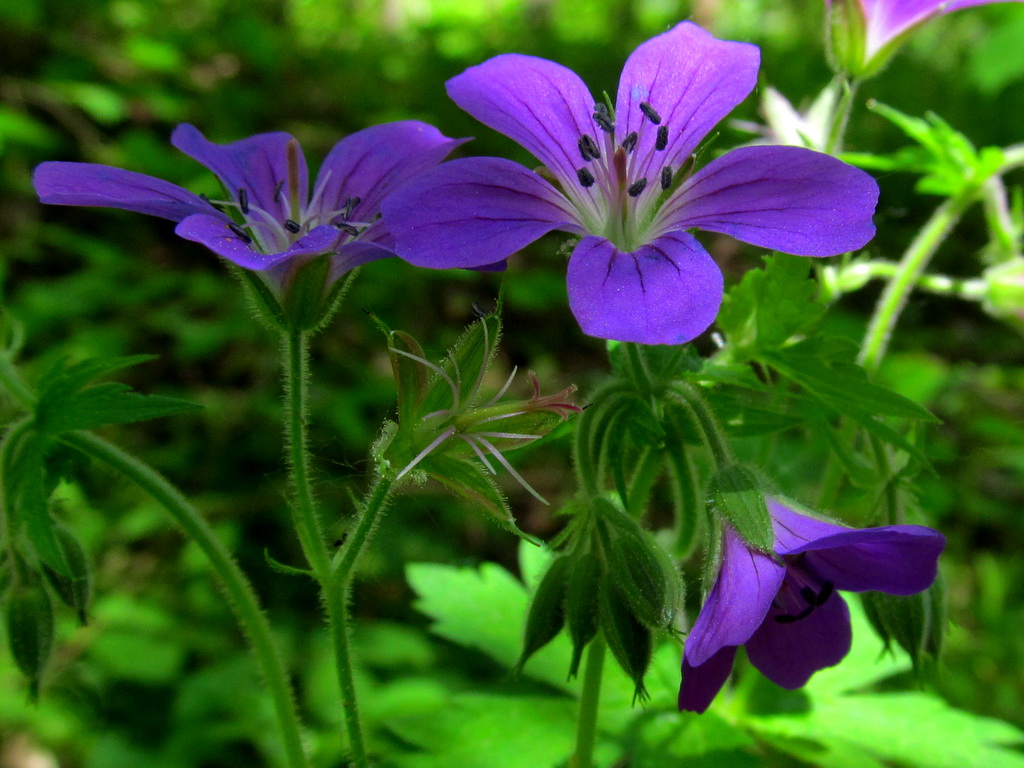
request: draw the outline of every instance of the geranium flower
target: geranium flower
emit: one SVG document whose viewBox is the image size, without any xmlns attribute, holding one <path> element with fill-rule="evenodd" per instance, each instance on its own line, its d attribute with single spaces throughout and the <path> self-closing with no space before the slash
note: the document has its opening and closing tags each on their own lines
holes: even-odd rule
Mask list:
<svg viewBox="0 0 1024 768">
<path fill-rule="evenodd" d="M 831 157 L 800 148 L 763 146 L 734 149 L 688 177 L 692 154 L 708 131 L 751 92 L 756 82 L 760 51 L 753 45 L 717 40 L 692 23 L 683 23 L 641 45 L 627 60 L 619 82 L 615 107 L 596 101 L 576 73 L 552 61 L 516 54 L 500 55 L 466 71 L 446 83 L 450 97 L 474 117 L 520 143 L 547 167 L 542 175 L 503 158 L 470 158 L 449 162 L 419 178 L 387 201 L 383 211 L 402 258 L 422 267 L 477 267 L 498 262 L 549 231 L 562 230 L 581 237 L 568 262 L 569 305 L 585 333 L 603 338 L 650 343 L 680 344 L 702 333 L 717 316 L 724 283 L 718 266 L 688 230 L 699 228 L 728 234 L 755 245 L 808 256 L 827 256 L 860 248 L 874 235 L 871 219 L 878 187 L 868 175 Z"/>
<path fill-rule="evenodd" d="M 749 660 L 769 679 L 786 689 L 802 687 L 816 670 L 838 664 L 850 650 L 851 630 L 847 605 L 835 590 L 884 592 L 895 595 L 910 595 L 927 589 L 936 577 L 937 559 L 946 542 L 941 534 L 924 526 L 902 525 L 857 530 L 803 515 L 775 501 L 768 500 L 775 538 L 773 554 L 751 549 L 727 523 L 724 527 L 722 560 L 718 576 L 685 643 L 679 709 L 704 712 L 728 678 L 738 646 L 745 645 Z"/>
<path fill-rule="evenodd" d="M 297 269 L 319 255 L 330 255 L 328 284 L 356 266 L 394 254 L 392 237 L 380 219 L 381 200 L 391 191 L 437 164 L 462 140 L 447 139 L 435 128 L 419 121 L 402 121 L 366 128 L 339 141 L 324 160 L 310 196 L 306 162 L 298 142 L 286 132 L 261 133 L 226 145 L 212 144 L 193 125 L 181 124 L 174 131 L 170 140 L 175 147 L 213 171 L 227 190 L 227 201 L 211 201 L 164 180 L 110 166 L 69 162 L 45 162 L 36 168 L 33 179 L 41 203 L 119 208 L 178 221 L 175 231 L 180 237 L 200 243 L 227 260 L 246 269 L 258 271 L 268 285 L 280 295 Z"/>
<path fill-rule="evenodd" d="M 909 31 L 933 17 L 969 7 L 1005 1 L 1021 2 L 1023 0 L 826 0 L 832 18 L 834 52 L 842 65 L 854 76 L 866 77 L 879 71 Z"/>
</svg>

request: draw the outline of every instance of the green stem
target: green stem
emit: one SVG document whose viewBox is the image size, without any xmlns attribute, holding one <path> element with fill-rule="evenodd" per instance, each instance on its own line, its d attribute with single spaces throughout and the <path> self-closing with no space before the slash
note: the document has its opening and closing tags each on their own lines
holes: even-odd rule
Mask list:
<svg viewBox="0 0 1024 768">
<path fill-rule="evenodd" d="M 942 202 L 904 253 L 898 264 L 897 272 L 884 290 L 876 306 L 860 351 L 859 362 L 870 374 L 876 371 L 887 349 L 892 333 L 912 290 L 918 282 L 931 259 L 965 211 L 976 198 L 977 190 L 972 188 Z"/>
<path fill-rule="evenodd" d="M 1020 239 L 1021 235 L 1013 219 L 1007 200 L 1007 189 L 1001 176 L 993 176 L 986 181 L 982 189 L 984 210 L 991 240 L 998 245 L 1001 261 L 1022 256 Z"/>
<path fill-rule="evenodd" d="M 841 77 L 838 86 L 840 91 L 835 111 L 833 112 L 825 147 L 825 152 L 834 155 L 842 151 L 842 146 L 859 82 L 855 80 L 849 80 Z"/>
<path fill-rule="evenodd" d="M 602 634 L 598 633 L 588 648 L 582 689 L 580 699 L 577 726 L 575 751 L 570 763 L 570 768 L 593 768 L 593 753 L 596 740 L 598 706 L 603 672 L 606 644 Z"/>
<path fill-rule="evenodd" d="M 722 429 L 702 395 L 690 384 L 680 381 L 675 381 L 672 391 L 678 396 L 678 401 L 686 407 L 695 423 L 699 428 L 704 437 L 706 444 L 713 456 L 717 467 L 722 468 L 733 463 L 732 455 Z"/>
<path fill-rule="evenodd" d="M 134 457 L 102 439 L 87 432 L 75 432 L 62 435 L 61 441 L 81 452 L 108 465 L 129 479 L 160 503 L 203 551 L 226 591 L 235 614 L 247 637 L 260 666 L 274 704 L 289 768 L 307 768 L 309 764 L 302 747 L 300 724 L 288 676 L 273 640 L 270 626 L 245 575 L 199 512 L 179 491 L 157 472 Z"/>
<path fill-rule="evenodd" d="M 286 438 L 291 482 L 294 498 L 291 508 L 295 525 L 305 556 L 317 579 L 323 584 L 327 584 L 329 579 L 329 557 L 317 512 L 309 478 L 309 460 L 306 435 L 308 387 L 308 341 L 306 333 L 300 330 L 291 330 L 284 339 L 286 361 L 285 382 L 287 409 L 286 426 Z"/>
<path fill-rule="evenodd" d="M 359 559 L 372 537 L 386 507 L 393 481 L 389 477 L 379 476 L 362 508 L 359 518 L 333 563 L 331 581 L 325 587 L 339 686 L 341 690 L 346 730 L 355 768 L 365 768 L 369 765 L 361 723 L 354 677 L 351 644 L 351 624 L 349 612 L 351 585 Z"/>
<path fill-rule="evenodd" d="M 837 267 L 827 266 L 823 274 L 826 291 L 826 301 L 832 302 L 842 295 L 856 291 L 873 279 L 892 280 L 901 270 L 901 264 L 889 261 L 865 261 Z M 936 274 L 924 274 L 918 280 L 917 287 L 926 292 L 935 295 L 959 298 L 970 301 L 979 301 L 983 299 L 987 290 L 987 283 L 981 279 L 965 279 Z"/>
</svg>

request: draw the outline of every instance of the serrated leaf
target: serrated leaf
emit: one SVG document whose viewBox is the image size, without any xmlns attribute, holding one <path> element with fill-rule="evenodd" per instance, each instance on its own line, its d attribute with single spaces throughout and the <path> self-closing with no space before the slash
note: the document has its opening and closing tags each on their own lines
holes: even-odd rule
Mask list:
<svg viewBox="0 0 1024 768">
<path fill-rule="evenodd" d="M 91 359 L 72 364 L 64 360 L 58 361 L 43 377 L 38 386 L 39 397 L 35 412 L 37 428 L 46 435 L 55 436 L 68 431 L 96 428 L 107 424 L 130 423 L 157 418 L 202 407 L 194 403 L 174 398 L 138 394 L 126 385 L 116 382 L 92 383 L 99 377 L 151 360 L 153 356 L 139 355 L 128 357 Z"/>
<path fill-rule="evenodd" d="M 718 326 L 726 335 L 730 343 L 741 349 L 771 350 L 782 346 L 794 335 L 807 329 L 819 319 L 824 311 L 824 306 L 816 300 L 817 286 L 809 277 L 810 265 L 808 259 L 781 254 L 766 258 L 764 268 L 747 271 L 740 283 L 726 293 L 717 321 Z"/>
</svg>

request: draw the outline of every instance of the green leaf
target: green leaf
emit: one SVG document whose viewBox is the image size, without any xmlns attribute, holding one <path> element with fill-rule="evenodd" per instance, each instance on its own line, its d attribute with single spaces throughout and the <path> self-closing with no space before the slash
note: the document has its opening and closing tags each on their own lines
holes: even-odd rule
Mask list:
<svg viewBox="0 0 1024 768">
<path fill-rule="evenodd" d="M 748 271 L 739 284 L 730 289 L 724 299 L 717 322 L 731 344 L 741 349 L 771 350 L 781 347 L 793 336 L 808 329 L 821 317 L 825 308 L 816 298 L 818 285 L 809 278 L 809 259 L 782 254 L 765 258 L 765 268 Z"/>
<path fill-rule="evenodd" d="M 198 408 L 197 404 L 174 398 L 145 395 L 134 392 L 126 385 L 114 382 L 91 384 L 94 380 L 113 372 L 153 359 L 152 356 L 141 355 L 128 357 L 91 359 L 72 364 L 60 359 L 44 376 L 38 386 L 39 399 L 36 408 L 36 422 L 41 434 L 55 436 L 67 431 L 96 428 L 108 424 L 128 423 L 148 420 Z"/>
</svg>

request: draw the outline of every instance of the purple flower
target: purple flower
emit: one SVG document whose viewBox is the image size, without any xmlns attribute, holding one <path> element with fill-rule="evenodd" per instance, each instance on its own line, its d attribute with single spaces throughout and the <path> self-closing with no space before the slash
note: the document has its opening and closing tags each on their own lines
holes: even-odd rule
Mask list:
<svg viewBox="0 0 1024 768">
<path fill-rule="evenodd" d="M 752 550 L 728 524 L 724 526 L 722 560 L 718 576 L 686 641 L 679 698 L 679 709 L 704 712 L 728 678 L 738 645 L 745 645 L 749 659 L 766 677 L 786 689 L 802 687 L 816 670 L 838 664 L 850 649 L 851 631 L 847 605 L 835 590 L 886 592 L 895 595 L 910 595 L 929 588 L 936 576 L 937 559 L 946 541 L 940 533 L 923 526 L 903 525 L 857 530 L 803 515 L 771 499 L 768 503 L 775 535 L 774 554 Z"/>
<path fill-rule="evenodd" d="M 469 114 L 520 143 L 547 167 L 544 176 L 502 158 L 471 158 L 449 162 L 419 178 L 387 201 L 383 209 L 401 257 L 419 266 L 472 268 L 495 263 L 548 232 L 559 229 L 581 237 L 568 262 L 569 303 L 584 332 L 597 337 L 648 343 L 680 343 L 696 337 L 715 320 L 724 283 L 718 266 L 688 230 L 697 228 L 725 233 L 755 245 L 808 256 L 827 256 L 859 248 L 874 235 L 871 219 L 878 188 L 870 176 L 831 157 L 800 148 L 763 146 L 734 149 L 690 176 L 691 155 L 706 134 L 755 87 L 759 50 L 750 44 L 719 41 L 689 22 L 645 42 L 630 56 L 621 75 L 614 111 L 594 98 L 577 74 L 552 61 L 516 54 L 500 55 L 449 80 L 448 95 Z"/>
<path fill-rule="evenodd" d="M 882 67 L 906 34 L 913 28 L 934 17 L 965 8 L 1009 0 L 826 0 L 832 15 L 838 11 L 839 16 L 832 19 L 835 52 L 841 63 L 855 76 L 869 76 Z"/>
<path fill-rule="evenodd" d="M 432 126 L 416 121 L 402 121 L 371 127 L 347 136 L 335 145 L 323 163 L 310 196 L 306 162 L 297 140 L 283 132 L 259 134 L 224 146 L 209 142 L 194 125 L 180 124 L 170 137 L 173 145 L 214 172 L 226 189 L 229 200 L 214 203 L 167 181 L 105 165 L 47 161 L 36 168 L 33 181 L 43 204 L 113 207 L 157 216 L 177 222 L 176 235 L 202 244 L 234 264 L 257 272 L 280 295 L 298 268 L 321 255 L 331 256 L 328 284 L 356 266 L 394 254 L 392 239 L 379 217 L 382 199 L 391 191 L 437 164 L 461 141 L 446 138 Z"/>
</svg>

